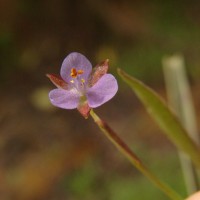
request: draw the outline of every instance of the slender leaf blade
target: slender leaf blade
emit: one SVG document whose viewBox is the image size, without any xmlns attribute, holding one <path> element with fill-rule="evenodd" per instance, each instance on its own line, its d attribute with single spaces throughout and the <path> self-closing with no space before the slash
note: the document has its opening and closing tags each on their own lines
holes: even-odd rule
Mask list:
<svg viewBox="0 0 200 200">
<path fill-rule="evenodd" d="M 120 76 L 131 88 L 144 105 L 147 110 L 149 113 L 154 119 L 158 124 L 160 127 L 173 143 L 180 149 L 189 155 L 195 164 L 200 168 L 200 150 L 199 148 L 192 140 L 188 135 L 186 130 L 185 130 L 176 116 L 170 109 L 164 101 L 151 89 L 140 81 L 133 77 L 129 75 L 120 69 L 118 69 L 118 73 Z"/>
</svg>

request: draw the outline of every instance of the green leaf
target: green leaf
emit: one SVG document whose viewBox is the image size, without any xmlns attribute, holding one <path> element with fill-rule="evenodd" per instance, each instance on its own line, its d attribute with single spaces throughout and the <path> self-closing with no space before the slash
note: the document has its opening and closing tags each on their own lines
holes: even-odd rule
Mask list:
<svg viewBox="0 0 200 200">
<path fill-rule="evenodd" d="M 169 108 L 165 102 L 151 89 L 145 85 L 140 81 L 132 77 L 120 69 L 118 69 L 118 73 L 120 76 L 131 88 L 144 105 L 147 110 L 149 113 L 154 119 L 157 122 L 160 127 L 177 147 L 189 155 L 195 164 L 200 168 L 200 150 L 199 148 L 192 140 L 188 135 L 186 130 L 183 127 L 175 115 Z"/>
</svg>

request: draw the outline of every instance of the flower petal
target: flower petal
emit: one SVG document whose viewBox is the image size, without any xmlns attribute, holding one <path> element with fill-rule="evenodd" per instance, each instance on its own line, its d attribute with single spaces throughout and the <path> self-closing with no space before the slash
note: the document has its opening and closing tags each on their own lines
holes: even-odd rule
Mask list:
<svg viewBox="0 0 200 200">
<path fill-rule="evenodd" d="M 50 91 L 49 96 L 51 102 L 54 106 L 66 109 L 73 109 L 78 107 L 80 96 L 76 91 L 72 90 L 56 89 Z"/>
<path fill-rule="evenodd" d="M 88 104 L 91 108 L 95 108 L 110 100 L 116 93 L 118 89 L 118 85 L 116 80 L 114 76 L 110 74 L 106 74 L 101 77 L 101 78 L 94 86 L 88 89 L 87 94 Z"/>
<path fill-rule="evenodd" d="M 62 64 L 60 74 L 63 79 L 69 84 L 72 79 L 71 75 L 70 77 L 71 71 L 71 69 L 74 68 L 78 71 L 79 70 L 83 70 L 83 74 L 80 74 L 80 79 L 85 79 L 83 80 L 87 81 L 90 74 L 92 70 L 92 66 L 89 60 L 83 55 L 79 53 L 75 52 L 74 52 L 70 54 L 69 54 L 64 60 Z"/>
</svg>

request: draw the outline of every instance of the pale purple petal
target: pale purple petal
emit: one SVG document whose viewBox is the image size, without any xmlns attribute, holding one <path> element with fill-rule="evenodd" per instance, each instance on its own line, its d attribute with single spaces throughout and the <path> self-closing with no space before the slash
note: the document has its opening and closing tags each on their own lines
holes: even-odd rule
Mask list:
<svg viewBox="0 0 200 200">
<path fill-rule="evenodd" d="M 101 78 L 94 86 L 88 89 L 87 94 L 88 103 L 91 108 L 95 108 L 110 100 L 116 93 L 118 89 L 118 85 L 116 80 L 114 76 L 110 74 L 106 74 L 101 77 Z"/>
<path fill-rule="evenodd" d="M 92 70 L 92 66 L 89 60 L 83 55 L 79 53 L 75 52 L 71 53 L 64 59 L 64 60 L 62 64 L 60 74 L 64 81 L 65 80 L 69 84 L 72 79 L 71 75 L 70 77 L 71 71 L 71 69 L 74 68 L 77 70 L 83 70 L 84 73 L 80 75 L 80 79 L 84 79 L 87 82 L 89 76 Z"/>
<path fill-rule="evenodd" d="M 51 103 L 55 106 L 66 109 L 73 109 L 78 107 L 80 96 L 77 91 L 72 90 L 56 89 L 55 89 L 50 91 L 49 96 Z"/>
</svg>

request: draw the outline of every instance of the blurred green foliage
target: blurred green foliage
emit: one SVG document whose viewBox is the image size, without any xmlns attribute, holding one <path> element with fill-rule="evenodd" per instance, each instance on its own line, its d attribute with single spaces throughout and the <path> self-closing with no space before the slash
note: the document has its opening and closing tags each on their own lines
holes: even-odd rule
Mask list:
<svg viewBox="0 0 200 200">
<path fill-rule="evenodd" d="M 199 73 L 199 51 L 200 41 L 199 36 L 200 32 L 198 7 L 200 7 L 199 3 L 195 1 L 190 2 L 177 0 L 164 2 L 155 0 L 150 2 L 145 0 L 141 1 L 100 1 L 102 2 L 88 0 L 82 1 L 78 0 L 72 1 L 54 0 L 48 1 L 16 1 L 2 1 L 0 20 L 2 21 L 2 26 L 0 30 L 1 76 L 4 80 L 18 68 L 22 73 L 30 68 L 31 72 L 34 64 L 34 72 L 44 71 L 50 63 L 57 66 L 65 55 L 72 51 L 80 51 L 93 59 L 93 63 L 97 63 L 102 56 L 97 56 L 100 54 L 112 59 L 114 51 L 116 59 L 115 66 L 122 66 L 132 74 L 136 74 L 139 78 L 143 78 L 152 81 L 162 81 L 161 68 L 161 60 L 164 55 L 178 52 L 183 53 L 188 64 L 188 71 L 193 78 L 196 78 Z M 31 60 L 24 63 L 23 58 L 27 51 L 31 54 L 26 58 Z M 108 46 L 111 50 L 110 53 L 106 50 Z M 48 60 L 50 55 L 52 60 Z"/>
</svg>

